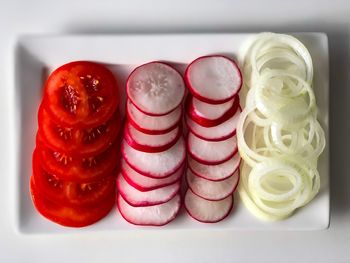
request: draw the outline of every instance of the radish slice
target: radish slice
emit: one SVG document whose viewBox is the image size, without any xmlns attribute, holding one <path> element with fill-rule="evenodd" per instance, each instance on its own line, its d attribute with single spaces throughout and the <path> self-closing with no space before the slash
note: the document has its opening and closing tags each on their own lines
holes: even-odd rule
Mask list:
<svg viewBox="0 0 350 263">
<path fill-rule="evenodd" d="M 144 133 L 151 134 L 162 134 L 167 133 L 172 130 L 177 126 L 181 119 L 182 113 L 182 107 L 180 106 L 173 111 L 166 115 L 160 116 L 153 116 L 147 115 L 138 110 L 131 102 L 129 99 L 127 102 L 127 112 L 128 118 L 131 124 L 137 129 Z"/>
<path fill-rule="evenodd" d="M 191 63 L 187 68 L 185 74 L 185 82 L 193 96 L 204 102 L 215 104 L 218 104 L 226 102 L 232 99 L 239 91 L 242 85 L 242 76 L 238 67 L 234 61 L 226 57 L 216 55 L 218 56 L 206 56 L 198 58 Z"/>
<path fill-rule="evenodd" d="M 193 193 L 207 200 L 214 201 L 218 201 L 224 199 L 230 195 L 234 192 L 238 184 L 239 180 L 239 171 L 237 170 L 233 175 L 226 179 L 221 181 L 215 181 L 217 182 L 207 180 L 197 176 L 190 171 L 188 168 L 186 178 L 189 187 Z"/>
<path fill-rule="evenodd" d="M 149 115 L 159 116 L 160 115 L 164 115 L 170 112 L 180 105 L 183 99 L 185 92 L 185 85 L 181 76 L 180 73 L 170 66 L 160 62 L 151 62 L 137 67 L 130 75 L 127 81 L 126 89 L 128 97 L 139 110 Z"/>
<path fill-rule="evenodd" d="M 221 104 L 215 105 L 202 102 L 197 99 L 193 97 L 188 97 L 186 104 L 187 108 L 187 112 L 192 120 L 202 126 L 207 127 L 211 127 L 219 125 L 229 119 L 235 114 L 239 107 L 239 97 L 237 96 L 228 102 Z"/>
<path fill-rule="evenodd" d="M 196 136 L 205 140 L 214 141 L 218 141 L 226 139 L 236 134 L 236 129 L 239 118 L 241 112 L 241 108 L 239 106 L 239 108 L 233 116 L 224 122 L 214 127 L 205 127 L 200 125 L 187 116 L 186 118 L 186 122 L 188 127 L 190 131 L 196 135 Z"/>
<path fill-rule="evenodd" d="M 227 217 L 232 209 L 233 205 L 233 196 L 231 195 L 224 199 L 219 201 L 210 201 L 202 198 L 196 195 L 189 189 L 188 189 L 186 193 L 185 198 L 184 205 L 185 203 L 185 208 L 190 216 L 196 220 L 205 223 L 215 223 L 220 221 Z"/>
<path fill-rule="evenodd" d="M 121 161 L 121 171 L 126 181 L 132 186 L 142 192 L 154 190 L 163 187 L 173 184 L 178 181 L 179 181 L 184 171 L 185 165 L 183 164 L 180 169 L 179 169 L 173 174 L 168 177 L 161 179 L 156 179 L 148 177 L 145 176 L 137 172 L 128 165 L 126 161 L 123 158 Z"/>
<path fill-rule="evenodd" d="M 169 176 L 177 171 L 185 161 L 186 151 L 185 143 L 183 138 L 181 137 L 174 146 L 165 151 L 157 153 L 148 153 L 139 151 L 133 148 L 127 144 L 125 140 L 123 141 L 122 146 L 122 153 L 123 157 L 128 164 L 135 170 L 145 176 L 153 178 L 164 178 Z"/>
<path fill-rule="evenodd" d="M 201 139 L 195 136 L 193 133 L 189 132 L 187 140 L 188 150 L 192 158 L 203 164 L 213 165 L 215 164 L 219 164 L 223 163 L 231 158 L 238 151 L 236 135 L 228 139 L 221 141 L 214 142 Z"/>
<path fill-rule="evenodd" d="M 173 220 L 179 212 L 181 204 L 181 199 L 179 194 L 167 202 L 159 205 L 143 207 L 135 207 L 131 206 L 125 201 L 121 195 L 118 195 L 117 202 L 118 208 L 123 218 L 130 223 L 135 225 L 150 226 L 161 226 L 166 224 Z"/>
<path fill-rule="evenodd" d="M 217 165 L 208 165 L 202 164 L 198 162 L 194 159 L 189 156 L 188 158 L 188 162 L 189 168 L 194 174 L 207 180 L 214 181 L 221 181 L 226 179 L 233 175 L 238 169 L 240 165 L 241 159 L 239 154 L 235 154 L 232 158 L 225 162 Z"/>
<path fill-rule="evenodd" d="M 227 102 L 220 104 L 211 104 L 203 102 L 194 97 L 192 97 L 191 102 L 191 104 L 196 114 L 202 117 L 212 120 L 218 119 L 219 118 L 227 112 L 234 104 L 238 102 L 238 96 L 235 96 L 235 97 Z"/>
<path fill-rule="evenodd" d="M 131 205 L 136 207 L 143 206 L 148 206 L 161 204 L 166 202 L 173 198 L 180 190 L 180 182 L 177 182 L 171 185 L 153 190 L 147 192 L 143 192 L 138 190 L 130 185 L 128 183 L 125 179 L 122 174 L 119 174 L 117 178 L 117 188 L 119 192 L 123 199 Z"/>
<path fill-rule="evenodd" d="M 161 152 L 166 150 L 173 146 L 177 141 L 181 135 L 182 130 L 179 126 L 167 133 L 158 135 L 151 135 L 143 133 L 135 128 L 129 123 L 126 123 L 124 131 L 124 138 L 130 146 L 140 151 L 153 153 L 156 152 Z"/>
</svg>

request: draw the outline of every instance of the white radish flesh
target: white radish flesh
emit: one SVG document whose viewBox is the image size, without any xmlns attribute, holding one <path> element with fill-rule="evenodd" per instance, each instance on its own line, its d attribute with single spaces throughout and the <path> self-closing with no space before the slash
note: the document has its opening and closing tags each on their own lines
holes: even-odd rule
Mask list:
<svg viewBox="0 0 350 263">
<path fill-rule="evenodd" d="M 184 165 L 173 174 L 168 177 L 160 179 L 156 179 L 148 177 L 145 176 L 139 173 L 130 167 L 124 159 L 122 159 L 121 162 L 121 169 L 124 177 L 128 182 L 131 185 L 137 189 L 141 191 L 148 191 L 156 189 L 170 185 L 178 181 L 179 181 L 183 174 L 184 170 Z"/>
<path fill-rule="evenodd" d="M 232 194 L 235 190 L 238 184 L 239 180 L 239 172 L 238 170 L 232 175 L 228 178 L 224 180 L 220 181 L 210 181 L 202 178 L 193 174 L 191 170 L 188 168 L 186 177 L 189 188 L 197 195 L 207 200 L 216 201 L 221 200 L 227 197 Z"/>
<path fill-rule="evenodd" d="M 136 207 L 143 206 L 148 206 L 160 204 L 164 203 L 168 201 L 174 197 L 178 192 L 180 188 L 180 182 L 177 182 L 171 185 L 153 190 L 147 192 L 143 192 L 138 190 L 130 185 L 128 183 L 125 179 L 122 174 L 119 174 L 117 178 L 117 186 L 119 193 L 124 197 L 122 198 L 131 205 Z"/>
<path fill-rule="evenodd" d="M 220 221 L 227 217 L 232 209 L 233 205 L 233 196 L 231 195 L 224 199 L 219 201 L 209 201 L 200 197 L 196 195 L 189 189 L 186 193 L 185 198 L 184 204 L 186 209 L 190 216 L 199 221 L 205 223 L 215 223 Z"/>
<path fill-rule="evenodd" d="M 237 125 L 241 111 L 240 107 L 233 116 L 226 121 L 216 126 L 212 127 L 205 127 L 200 125 L 195 122 L 190 118 L 187 115 L 186 120 L 186 122 L 190 131 L 197 135 L 199 137 L 207 140 L 216 141 L 225 139 L 235 134 Z"/>
<path fill-rule="evenodd" d="M 193 134 L 194 133 L 189 132 L 187 140 L 188 150 L 191 155 L 191 157 L 200 162 L 204 164 L 219 164 L 224 162 L 230 159 L 238 150 L 236 136 L 230 138 L 222 141 L 212 142 L 214 141 L 207 141 L 199 138 Z"/>
<path fill-rule="evenodd" d="M 194 174 L 208 180 L 215 181 L 220 181 L 225 179 L 231 176 L 237 170 L 238 170 L 241 160 L 240 156 L 237 152 L 232 158 L 225 162 L 220 164 L 214 165 L 208 165 L 202 164 L 197 161 L 189 156 L 188 159 L 188 163 L 189 167 Z"/>
<path fill-rule="evenodd" d="M 144 133 L 140 131 L 133 127 L 130 123 L 125 123 L 124 138 L 128 143 L 129 145 L 138 150 L 146 152 L 159 152 L 164 151 L 168 149 L 175 144 L 181 135 L 182 131 L 179 126 L 169 132 L 164 134 L 152 135 Z"/>
<path fill-rule="evenodd" d="M 142 145 L 144 145 L 152 147 L 157 147 L 165 145 L 171 142 L 175 139 L 176 139 L 180 131 L 180 130 L 179 126 L 169 132 L 164 134 L 156 135 L 151 135 L 143 133 L 134 128 L 131 124 L 127 124 L 127 128 L 129 132 L 131 137 L 138 143 Z"/>
<path fill-rule="evenodd" d="M 242 83 L 242 76 L 235 62 L 230 59 L 223 56 L 208 56 L 204 57 L 201 57 L 192 62 L 188 67 L 185 74 L 185 79 L 190 91 L 194 96 L 203 101 L 216 104 L 226 102 L 235 96 L 240 90 Z"/>
<path fill-rule="evenodd" d="M 120 194 L 119 194 L 117 198 L 117 203 L 119 210 L 121 214 L 125 220 L 132 224 L 138 225 L 149 226 L 161 226 L 166 224 L 173 220 L 176 216 L 180 208 L 181 204 L 181 200 L 180 195 L 177 195 L 173 198 L 167 202 L 159 205 L 150 206 L 142 207 L 135 207 L 131 206 L 124 200 Z"/>
<path fill-rule="evenodd" d="M 167 150 L 162 152 L 156 153 L 148 153 L 139 151 L 134 149 L 125 142 L 125 139 L 122 143 L 122 154 L 127 163 L 135 170 L 140 173 L 146 176 L 154 178 L 164 178 L 169 176 L 179 169 L 185 160 L 186 153 L 186 149 L 184 140 L 181 136 L 176 144 Z"/>
<path fill-rule="evenodd" d="M 143 112 L 153 115 L 163 115 L 168 113 L 180 105 L 183 99 L 185 92 L 185 86 L 181 75 L 174 69 L 170 66 L 166 64 L 158 62 L 152 62 L 140 66 L 131 73 L 127 81 L 127 94 L 129 99 Z"/>
<path fill-rule="evenodd" d="M 225 114 L 233 105 L 238 97 L 236 97 L 232 99 L 227 102 L 220 104 L 211 104 L 203 102 L 194 97 L 193 97 L 191 102 L 195 113 L 202 117 L 212 120 L 218 119 L 219 118 Z"/>
<path fill-rule="evenodd" d="M 127 112 L 130 123 L 134 125 L 136 128 L 145 133 L 154 134 L 161 134 L 166 133 L 175 128 L 178 123 L 180 122 L 182 114 L 182 110 L 181 106 L 178 107 L 173 111 L 168 114 L 161 116 L 153 116 L 147 115 L 138 110 L 131 102 L 129 99 L 127 102 Z"/>
</svg>

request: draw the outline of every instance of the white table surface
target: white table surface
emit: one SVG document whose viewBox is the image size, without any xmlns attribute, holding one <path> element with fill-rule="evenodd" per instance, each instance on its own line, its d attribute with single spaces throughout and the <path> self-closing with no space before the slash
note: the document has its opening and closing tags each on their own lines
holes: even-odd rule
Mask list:
<svg viewBox="0 0 350 263">
<path fill-rule="evenodd" d="M 350 2 L 334 0 L 330 1 L 314 0 L 304 1 L 254 1 L 204 0 L 200 1 L 182 0 L 126 0 L 122 1 L 104 0 L 16 1 L 0 1 L 0 76 L 2 80 L 0 87 L 0 124 L 0 150 L 8 153 L 0 162 L 1 179 L 0 188 L 0 262 L 156 262 L 350 262 L 350 168 L 349 164 L 350 130 Z M 21 236 L 14 232 L 9 204 L 11 167 L 14 150 L 11 146 L 12 136 L 9 131 L 10 120 L 9 118 L 11 89 L 9 75 L 11 41 L 17 34 L 98 33 L 116 34 L 120 33 L 207 32 L 255 32 L 258 31 L 298 32 L 307 31 L 322 31 L 328 33 L 330 44 L 331 78 L 330 96 L 331 166 L 331 225 L 329 230 L 316 232 L 289 232 L 217 231 L 213 232 L 201 231 L 182 231 L 178 232 L 156 231 L 143 231 L 64 235 L 32 236 Z"/>
</svg>

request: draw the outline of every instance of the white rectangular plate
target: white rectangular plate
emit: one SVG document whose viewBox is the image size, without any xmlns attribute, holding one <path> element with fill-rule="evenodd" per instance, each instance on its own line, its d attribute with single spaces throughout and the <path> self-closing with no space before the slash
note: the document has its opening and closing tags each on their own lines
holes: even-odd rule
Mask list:
<svg viewBox="0 0 350 263">
<path fill-rule="evenodd" d="M 78 36 L 27 36 L 19 38 L 14 49 L 14 86 L 15 92 L 14 119 L 16 123 L 13 131 L 16 137 L 16 169 L 12 175 L 13 179 L 14 201 L 12 205 L 14 214 L 16 228 L 22 233 L 61 233 L 85 231 L 107 231 L 141 229 L 171 229 L 244 230 L 316 230 L 328 228 L 329 222 L 329 159 L 328 120 L 329 110 L 328 43 L 327 36 L 322 33 L 304 33 L 295 35 L 308 47 L 313 59 L 315 72 L 314 87 L 319 109 L 319 119 L 326 133 L 327 145 L 325 150 L 320 159 L 319 168 L 322 184 L 320 193 L 310 204 L 296 212 L 292 217 L 286 220 L 272 223 L 260 221 L 250 214 L 241 203 L 237 194 L 234 209 L 230 216 L 220 223 L 212 224 L 204 224 L 194 221 L 182 210 L 177 218 L 171 223 L 161 228 L 133 226 L 124 221 L 115 208 L 108 216 L 94 225 L 80 229 L 66 228 L 55 224 L 45 219 L 36 212 L 31 201 L 28 188 L 31 171 L 31 157 L 35 144 L 35 136 L 37 128 L 37 111 L 41 96 L 42 83 L 51 70 L 65 63 L 76 60 L 86 60 L 95 61 L 106 64 L 116 75 L 122 90 L 128 75 L 135 66 L 154 60 L 168 61 L 182 72 L 188 63 L 199 56 L 211 54 L 223 54 L 235 59 L 242 44 L 252 34 L 205 34 L 171 35 L 124 35 L 110 36 L 100 35 Z"/>
</svg>

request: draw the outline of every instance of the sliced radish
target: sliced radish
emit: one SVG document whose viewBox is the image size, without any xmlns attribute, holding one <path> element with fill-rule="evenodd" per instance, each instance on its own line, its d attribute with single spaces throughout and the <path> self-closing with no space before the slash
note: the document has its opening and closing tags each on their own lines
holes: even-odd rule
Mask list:
<svg viewBox="0 0 350 263">
<path fill-rule="evenodd" d="M 233 175 L 239 168 L 239 167 L 241 160 L 240 156 L 237 152 L 232 158 L 225 162 L 220 164 L 214 165 L 208 165 L 202 164 L 197 161 L 189 156 L 188 158 L 188 162 L 189 168 L 194 174 L 205 179 L 212 181 L 221 181 L 226 179 Z"/>
<path fill-rule="evenodd" d="M 210 104 L 202 102 L 197 99 L 193 97 L 188 97 L 186 104 L 187 108 L 187 112 L 192 120 L 202 126 L 207 127 L 211 127 L 219 125 L 229 119 L 235 114 L 239 107 L 239 97 L 235 96 L 232 100 L 222 104 Z"/>
<path fill-rule="evenodd" d="M 166 115 L 160 116 L 153 116 L 147 115 L 143 113 L 136 108 L 134 104 L 133 105 L 129 99 L 127 102 L 127 113 L 129 121 L 134 127 L 144 133 L 149 134 L 162 134 L 167 133 L 174 129 L 178 125 L 181 120 L 182 114 L 182 107 L 180 106 L 173 111 Z"/>
<path fill-rule="evenodd" d="M 198 58 L 191 63 L 187 68 L 185 74 L 185 82 L 193 96 L 204 102 L 215 104 L 218 104 L 226 102 L 233 98 L 239 91 L 242 85 L 242 76 L 238 67 L 234 61 L 224 56 L 215 55 L 217 56 L 206 56 Z"/>
<path fill-rule="evenodd" d="M 121 162 L 121 171 L 126 181 L 132 186 L 142 192 L 154 190 L 163 187 L 173 184 L 178 181 L 179 181 L 182 176 L 184 172 L 185 165 L 183 164 L 181 168 L 179 169 L 173 174 L 168 177 L 159 179 L 155 179 L 153 178 L 147 177 L 139 173 L 130 167 L 124 159 L 122 159 Z"/>
<path fill-rule="evenodd" d="M 167 64 L 159 62 L 151 62 L 137 67 L 130 75 L 127 81 L 126 89 L 128 97 L 139 110 L 149 115 L 159 116 L 160 115 L 164 115 L 170 112 L 180 105 L 183 99 L 185 92 L 185 85 L 182 77 L 179 72 Z"/>
<path fill-rule="evenodd" d="M 140 151 L 153 153 L 157 152 L 161 152 L 166 150 L 173 146 L 177 141 L 181 135 L 182 131 L 182 127 L 179 126 L 167 133 L 158 135 L 152 135 L 146 134 L 138 130 L 128 123 L 126 122 L 124 132 L 124 138 L 130 146 Z"/>
<path fill-rule="evenodd" d="M 145 176 L 153 178 L 164 178 L 169 176 L 177 171 L 181 167 L 185 160 L 186 153 L 186 149 L 184 140 L 181 136 L 176 144 L 167 150 L 162 152 L 156 153 L 148 153 L 139 151 L 133 148 L 127 144 L 125 140 L 122 143 L 122 153 L 123 157 L 128 164 L 135 170 Z"/>
<path fill-rule="evenodd" d="M 191 97 L 191 104 L 196 114 L 200 116 L 211 120 L 215 120 L 219 118 L 223 115 L 230 109 L 231 109 L 233 105 L 239 102 L 239 98 L 240 97 L 236 96 L 235 97 L 227 102 L 220 104 L 212 104 L 201 101 L 194 97 Z"/>
<path fill-rule="evenodd" d="M 187 141 L 188 150 L 192 158 L 203 164 L 207 164 L 211 165 L 223 163 L 231 158 L 238 151 L 236 135 L 226 140 L 213 142 L 214 141 L 207 141 L 197 137 L 193 133 L 189 132 L 188 136 Z"/>
<path fill-rule="evenodd" d="M 187 171 L 186 179 L 189 187 L 193 193 L 207 200 L 214 201 L 218 201 L 224 199 L 230 195 L 234 192 L 238 184 L 239 180 L 239 171 L 237 170 L 233 175 L 226 179 L 221 181 L 211 181 L 207 180 L 195 175 L 189 168 Z"/>
<path fill-rule="evenodd" d="M 118 208 L 123 218 L 131 224 L 147 226 L 161 226 L 166 224 L 173 220 L 176 216 L 181 206 L 181 199 L 179 194 L 167 202 L 159 205 L 143 207 L 135 207 L 131 206 L 125 201 L 121 195 L 118 195 L 117 202 Z"/>
<path fill-rule="evenodd" d="M 233 205 L 233 196 L 231 195 L 224 199 L 219 201 L 210 201 L 202 198 L 196 195 L 189 189 L 188 189 L 185 196 L 185 202 L 184 200 L 185 208 L 189 215 L 198 221 L 205 223 L 215 223 L 220 221 L 227 217 L 232 209 Z"/>
<path fill-rule="evenodd" d="M 236 134 L 236 129 L 239 118 L 241 112 L 241 108 L 239 107 L 234 115 L 230 118 L 224 122 L 216 126 L 212 127 L 205 127 L 200 125 L 187 116 L 186 118 L 186 122 L 189 129 L 192 133 L 196 134 L 197 137 L 207 140 L 214 141 L 218 141 L 226 139 Z"/>
<path fill-rule="evenodd" d="M 179 181 L 171 185 L 153 190 L 145 192 L 140 191 L 135 188 L 129 184 L 125 179 L 121 173 L 117 176 L 117 188 L 119 192 L 123 199 L 131 205 L 136 207 L 143 206 L 148 206 L 161 204 L 166 202 L 173 198 L 180 190 L 180 183 Z"/>
</svg>

